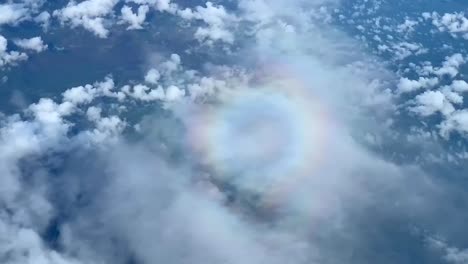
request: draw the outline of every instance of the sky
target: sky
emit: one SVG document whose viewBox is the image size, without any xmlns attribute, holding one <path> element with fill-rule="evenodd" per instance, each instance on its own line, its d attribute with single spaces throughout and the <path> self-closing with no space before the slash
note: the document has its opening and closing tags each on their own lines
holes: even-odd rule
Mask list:
<svg viewBox="0 0 468 264">
<path fill-rule="evenodd" d="M 468 167 L 468 105 L 463 99 L 468 90 L 467 64 L 468 4 L 460 0 L 212 0 L 6 0 L 0 1 L 0 263 L 11 264 L 261 264 L 265 263 L 318 264 L 415 264 L 468 264 L 468 199 L 466 171 Z"/>
</svg>

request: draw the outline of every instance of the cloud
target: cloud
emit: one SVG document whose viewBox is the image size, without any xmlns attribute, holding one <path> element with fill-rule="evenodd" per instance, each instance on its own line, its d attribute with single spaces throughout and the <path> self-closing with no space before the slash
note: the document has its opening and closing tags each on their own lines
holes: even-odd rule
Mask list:
<svg viewBox="0 0 468 264">
<path fill-rule="evenodd" d="M 458 75 L 458 71 L 459 67 L 467 62 L 465 57 L 463 57 L 463 55 L 459 53 L 455 53 L 455 54 L 446 57 L 444 62 L 443 63 L 442 67 L 435 69 L 434 72 L 436 75 L 441 76 L 447 75 L 453 78 L 454 77 Z"/>
<path fill-rule="evenodd" d="M 142 5 L 138 7 L 138 9 L 137 13 L 133 13 L 131 8 L 130 7 L 125 5 L 121 10 L 121 17 L 123 22 L 130 24 L 127 28 L 128 29 L 143 29 L 142 24 L 145 22 L 146 16 L 150 8 L 146 5 Z"/>
<path fill-rule="evenodd" d="M 403 77 L 404 78 L 401 78 L 398 84 L 398 89 L 400 93 L 412 92 L 418 90 L 422 88 L 429 88 L 434 86 L 438 84 L 439 82 L 438 78 L 429 78 L 421 77 L 417 80 L 411 80 L 407 78 Z"/>
<path fill-rule="evenodd" d="M 460 36 L 468 40 L 468 20 L 462 12 L 448 13 L 441 15 L 436 12 L 428 13 L 426 12 L 421 15 L 427 20 L 432 20 L 432 24 L 437 27 L 440 32 L 449 32 L 452 36 L 456 37 Z"/>
<path fill-rule="evenodd" d="M 442 92 L 438 91 L 427 91 L 415 97 L 415 103 L 417 106 L 412 107 L 411 110 L 412 111 L 419 114 L 423 116 L 428 116 L 433 114 L 437 112 L 441 112 L 442 114 L 447 115 L 451 114 L 455 109 L 451 103 L 448 99 Z"/>
<path fill-rule="evenodd" d="M 464 134 L 468 132 L 468 110 L 464 109 L 463 110 L 459 110 L 455 112 L 442 122 L 440 126 L 441 127 L 440 131 L 443 136 L 447 138 L 451 132 L 456 131 L 461 132 L 459 133 Z"/>
<path fill-rule="evenodd" d="M 466 58 L 461 53 L 455 53 L 449 56 L 446 56 L 439 67 L 434 67 L 429 63 L 423 63 L 422 67 L 416 68 L 416 72 L 421 76 L 416 80 L 411 80 L 405 77 L 401 77 L 397 86 L 399 95 L 403 95 L 410 92 L 418 91 L 423 88 L 430 89 L 418 94 L 404 104 L 410 112 L 423 117 L 430 117 L 438 114 L 442 114 L 442 119 L 437 127 L 434 131 L 445 139 L 448 139 L 451 133 L 457 132 L 464 136 L 466 131 L 465 127 L 464 114 L 465 110 L 464 103 L 464 93 L 468 88 L 465 81 L 455 78 L 461 78 L 460 69 L 466 62 Z M 447 81 L 447 84 L 438 86 L 438 85 Z"/>
<path fill-rule="evenodd" d="M 15 24 L 19 23 L 22 19 L 24 19 L 27 14 L 27 9 L 25 9 L 22 5 L 10 4 L 0 4 L 0 26 L 4 24 Z"/>
<path fill-rule="evenodd" d="M 149 69 L 145 77 L 145 81 L 148 83 L 155 84 L 159 81 L 160 75 L 159 71 L 156 69 Z"/>
<path fill-rule="evenodd" d="M 454 91 L 459 92 L 467 92 L 468 90 L 468 83 L 463 80 L 456 80 L 452 82 L 451 87 Z"/>
<path fill-rule="evenodd" d="M 59 10 L 53 12 L 54 16 L 58 17 L 62 24 L 69 23 L 73 27 L 81 26 L 88 30 L 92 32 L 97 36 L 103 38 L 107 37 L 109 32 L 105 25 L 105 17 L 113 13 L 113 9 L 120 0 L 88 0 L 78 3 L 72 1 L 67 4 L 67 6 Z"/>
<path fill-rule="evenodd" d="M 24 49 L 31 50 L 38 52 L 38 53 L 43 51 L 47 49 L 48 45 L 44 44 L 44 43 L 41 37 L 32 37 L 34 38 L 26 39 L 19 39 L 14 41 L 15 44 L 20 47 Z"/>
<path fill-rule="evenodd" d="M 28 57 L 25 53 L 21 53 L 17 51 L 9 51 L 8 53 L 8 40 L 0 34 L 0 69 L 7 66 L 14 66 L 18 64 L 19 62 L 24 61 L 28 59 Z"/>
<path fill-rule="evenodd" d="M 454 264 L 464 264 L 468 262 L 468 249 L 461 249 L 454 247 L 449 246 L 446 242 L 436 238 L 431 237 L 427 239 L 430 246 L 435 249 L 443 252 L 443 259 L 448 262 Z"/>
<path fill-rule="evenodd" d="M 225 65 L 211 65 L 208 61 L 196 69 L 189 69 L 182 55 L 174 54 L 149 69 L 143 79 L 126 82 L 107 76 L 102 81 L 69 88 L 56 98 L 42 98 L 17 115 L 0 118 L 0 173 L 2 180 L 0 206 L 7 208 L 0 213 L 0 232 L 7 241 L 0 239 L 0 256 L 7 255 L 6 263 L 17 264 L 33 260 L 47 263 L 219 263 L 343 263 L 351 254 L 363 258 L 359 263 L 374 263 L 379 260 L 367 255 L 375 238 L 368 238 L 365 233 L 375 226 L 375 237 L 390 239 L 384 229 L 386 220 L 430 219 L 441 188 L 416 164 L 401 165 L 362 146 L 356 135 L 371 131 L 381 141 L 390 140 L 378 129 L 394 116 L 395 102 L 386 81 L 396 79 L 374 58 L 361 51 L 353 40 L 310 17 L 310 12 L 326 4 L 332 11 L 335 3 L 324 1 L 241 0 L 236 11 L 212 3 L 173 13 L 188 21 L 197 21 L 194 38 L 203 42 L 213 40 L 234 43 L 234 39 L 242 44 L 238 56 L 230 56 Z M 110 31 L 105 22 L 112 19 L 115 0 L 89 0 L 71 3 L 53 13 L 62 23 L 84 27 L 102 38 Z M 457 111 L 447 109 L 458 100 L 452 88 L 446 91 L 426 91 L 415 98 L 414 111 L 424 115 L 440 111 L 455 118 Z M 438 84 L 434 78 L 414 80 L 402 79 L 400 90 L 409 92 Z M 170 1 L 135 0 L 131 2 L 163 10 L 176 10 Z M 145 20 L 126 9 L 129 20 L 139 25 Z M 444 66 L 457 68 L 457 63 L 449 62 Z M 447 123 L 447 132 L 458 123 Z M 253 126 L 260 130 L 247 130 Z"/>
<path fill-rule="evenodd" d="M 48 29 L 50 25 L 50 21 L 51 17 L 50 13 L 46 11 L 44 11 L 42 12 L 34 18 L 34 21 L 38 23 L 42 26 L 44 30 L 48 30 Z"/>
<path fill-rule="evenodd" d="M 187 20 L 200 20 L 204 22 L 209 26 L 205 27 L 198 27 L 195 33 L 195 38 L 202 42 L 206 40 L 210 43 L 214 41 L 222 41 L 227 43 L 232 44 L 234 40 L 234 36 L 229 28 L 231 24 L 235 19 L 233 15 L 228 13 L 222 5 L 216 5 L 211 2 L 206 2 L 206 6 L 197 6 L 194 10 L 186 8 L 177 12 L 180 17 Z"/>
<path fill-rule="evenodd" d="M 177 9 L 177 5 L 171 2 L 173 1 L 169 0 L 129 0 L 126 2 L 133 2 L 137 4 L 143 5 L 145 4 L 155 8 L 156 10 L 161 11 L 166 11 L 172 13 Z"/>
</svg>

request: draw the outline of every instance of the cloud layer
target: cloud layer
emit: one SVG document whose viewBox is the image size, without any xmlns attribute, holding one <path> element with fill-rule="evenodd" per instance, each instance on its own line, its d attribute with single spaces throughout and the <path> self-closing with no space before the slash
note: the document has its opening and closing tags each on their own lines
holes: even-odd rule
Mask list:
<svg viewBox="0 0 468 264">
<path fill-rule="evenodd" d="M 363 51 L 355 40 L 327 23 L 327 11 L 340 7 L 336 1 L 289 1 L 239 0 L 233 8 L 210 2 L 188 8 L 171 1 L 153 0 L 87 0 L 79 2 L 72 1 L 48 15 L 37 10 L 42 1 L 0 5 L 0 13 L 6 14 L 0 25 L 32 20 L 45 25 L 49 19 L 58 19 L 62 26 L 82 27 L 101 38 L 109 37 L 115 24 L 124 24 L 125 30 L 142 29 L 150 10 L 175 16 L 182 25 L 189 23 L 194 42 L 213 52 L 223 52 L 226 63 L 219 65 L 204 60 L 200 68 L 188 68 L 183 55 L 174 53 L 148 67 L 140 80 L 120 82 L 111 75 L 93 83 L 72 87 L 53 98 L 42 98 L 19 113 L 0 117 L 0 262 L 9 264 L 30 263 L 58 264 L 143 263 L 294 263 L 408 263 L 410 257 L 392 255 L 400 238 L 391 236 L 400 230 L 405 238 L 424 245 L 429 239 L 411 227 L 449 232 L 451 221 L 445 222 L 436 211 L 442 208 L 447 214 L 464 219 L 455 206 L 442 203 L 445 197 L 458 189 L 439 180 L 417 163 L 400 163 L 370 147 L 398 140 L 398 133 L 391 123 L 398 108 L 425 117 L 440 113 L 445 117 L 440 126 L 440 135 L 447 137 L 454 131 L 467 132 L 467 115 L 460 106 L 460 94 L 467 90 L 463 81 L 455 81 L 436 91 L 424 91 L 403 105 L 398 102 L 402 96 L 436 86 L 442 76 L 456 77 L 467 58 L 460 54 L 447 57 L 440 67 L 421 67 L 421 77 L 413 79 L 396 75 L 382 66 L 381 60 Z M 440 242 L 422 248 L 423 254 L 437 249 L 448 262 L 463 263 L 465 251 Z M 12 40 L 18 48 L 40 53 L 48 48 L 41 37 Z M 408 43 L 380 49 L 397 53 L 396 60 L 424 52 L 418 46 Z M 0 36 L 0 63 L 6 64 L 27 54 L 8 50 L 8 40 Z M 398 29 L 409 33 L 418 24 L 407 21 Z M 390 90 L 390 80 L 399 80 L 396 90 Z M 427 16 L 441 26 L 438 14 Z"/>
</svg>

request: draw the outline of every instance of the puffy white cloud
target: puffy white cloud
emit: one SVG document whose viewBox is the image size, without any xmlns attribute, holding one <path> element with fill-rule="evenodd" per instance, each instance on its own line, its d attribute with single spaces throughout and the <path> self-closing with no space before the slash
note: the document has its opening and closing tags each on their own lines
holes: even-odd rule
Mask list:
<svg viewBox="0 0 468 264">
<path fill-rule="evenodd" d="M 171 54 L 170 59 L 164 62 L 159 66 L 160 70 L 164 75 L 169 76 L 174 72 L 175 72 L 180 69 L 181 63 L 181 59 L 179 55 L 177 54 Z"/>
<path fill-rule="evenodd" d="M 443 259 L 449 263 L 454 264 L 464 264 L 468 263 L 468 249 L 461 249 L 454 247 L 451 246 L 446 242 L 436 238 L 429 238 L 427 240 L 430 246 L 435 249 L 442 251 L 443 255 Z"/>
<path fill-rule="evenodd" d="M 0 68 L 7 66 L 13 66 L 22 61 L 24 61 L 28 59 L 28 57 L 25 53 L 21 53 L 16 51 L 13 51 L 7 52 L 8 46 L 8 42 L 6 38 L 1 35 L 0 36 Z"/>
<path fill-rule="evenodd" d="M 445 138 L 449 137 L 450 133 L 455 132 L 465 134 L 465 110 L 463 105 L 464 101 L 463 93 L 468 91 L 468 84 L 463 80 L 454 80 L 448 85 L 440 86 L 437 90 L 426 91 L 418 95 L 413 99 L 408 102 L 412 105 L 407 109 L 411 112 L 424 117 L 431 116 L 438 113 L 442 114 L 443 119 L 439 125 L 440 135 Z M 468 61 L 461 53 L 456 53 L 449 56 L 446 56 L 440 67 L 434 67 L 429 63 L 423 63 L 421 68 L 416 67 L 416 71 L 421 75 L 418 80 L 411 80 L 407 78 L 401 78 L 398 84 L 398 92 L 403 93 L 416 91 L 422 88 L 433 88 L 439 83 L 439 77 L 443 77 L 452 79 L 459 75 L 460 67 Z"/>
<path fill-rule="evenodd" d="M 394 54 L 397 60 L 402 60 L 412 55 L 418 55 L 423 54 L 428 52 L 428 50 L 422 46 L 423 45 L 419 43 L 401 42 L 399 43 L 393 44 L 391 48 L 390 49 Z"/>
<path fill-rule="evenodd" d="M 83 86 L 80 86 L 71 88 L 67 90 L 63 93 L 63 98 L 64 100 L 72 103 L 75 105 L 86 103 L 90 103 L 95 98 L 97 91 L 92 85 L 87 85 Z"/>
<path fill-rule="evenodd" d="M 466 57 L 459 53 L 455 53 L 455 54 L 446 57 L 441 67 L 434 69 L 433 73 L 439 76 L 443 76 L 446 75 L 452 77 L 452 78 L 458 75 L 459 71 L 459 67 L 466 63 L 467 62 Z"/>
<path fill-rule="evenodd" d="M 152 89 L 146 85 L 140 84 L 138 84 L 132 87 L 128 85 L 124 86 L 122 89 L 123 92 L 131 97 L 139 100 L 146 101 L 164 100 L 165 98 L 165 92 L 161 86 L 156 87 L 158 88 Z"/>
<path fill-rule="evenodd" d="M 16 51 L 13 51 L 3 54 L 2 58 L 0 58 L 0 67 L 3 66 L 10 65 L 14 66 L 18 64 L 19 62 L 24 61 L 28 59 L 28 56 L 24 53 Z"/>
<path fill-rule="evenodd" d="M 433 25 L 437 27 L 439 31 L 444 32 L 448 32 L 456 37 L 459 35 L 468 40 L 468 20 L 465 16 L 463 12 L 447 13 L 441 15 L 436 12 L 430 13 L 423 13 L 423 17 L 426 19 L 431 19 Z"/>
<path fill-rule="evenodd" d="M 87 118 L 91 121 L 96 121 L 100 119 L 101 117 L 102 109 L 98 107 L 92 106 L 88 108 L 86 112 Z"/>
<path fill-rule="evenodd" d="M 4 37 L 0 35 L 0 54 L 2 55 L 6 53 L 7 49 L 7 39 Z"/>
<path fill-rule="evenodd" d="M 454 80 L 450 86 L 454 91 L 459 92 L 468 92 L 468 83 L 466 81 L 462 80 Z"/>
<path fill-rule="evenodd" d="M 27 14 L 28 10 L 21 5 L 17 4 L 12 4 L 6 3 L 8 4 L 0 4 L 0 26 L 3 24 L 15 24 L 19 22 L 23 19 L 24 19 Z"/>
<path fill-rule="evenodd" d="M 420 23 L 419 22 L 415 20 L 410 19 L 407 17 L 403 23 L 399 25 L 398 25 L 397 29 L 399 32 L 403 32 L 407 33 L 412 32 L 416 29 L 413 28 Z"/>
<path fill-rule="evenodd" d="M 126 2 L 133 2 L 142 5 L 144 4 L 147 5 L 154 7 L 156 10 L 161 11 L 166 11 L 172 13 L 176 11 L 177 9 L 177 5 L 172 3 L 172 1 L 170 0 L 126 0 Z"/>
<path fill-rule="evenodd" d="M 451 89 L 444 88 L 440 91 L 446 96 L 447 100 L 448 100 L 454 104 L 462 104 L 463 102 L 463 96 L 458 93 L 451 90 Z"/>
<path fill-rule="evenodd" d="M 34 18 L 34 21 L 38 23 L 42 26 L 44 30 L 46 30 L 48 29 L 50 25 L 50 21 L 51 17 L 50 13 L 46 11 L 44 11 L 42 12 Z"/>
<path fill-rule="evenodd" d="M 107 117 L 102 117 L 100 110 L 88 110 L 87 114 L 90 121 L 94 121 L 95 127 L 93 130 L 84 132 L 87 137 L 94 143 L 113 142 L 118 141 L 120 137 L 123 130 L 127 127 L 127 123 L 123 120 L 116 116 L 115 115 Z"/>
<path fill-rule="evenodd" d="M 59 10 L 53 12 L 54 16 L 58 17 L 63 24 L 69 23 L 73 27 L 81 26 L 90 31 L 99 37 L 106 38 L 109 32 L 105 25 L 105 17 L 113 13 L 113 9 L 120 0 L 87 0 L 77 3 L 72 1 L 67 4 L 67 6 Z"/>
<path fill-rule="evenodd" d="M 29 106 L 28 110 L 34 117 L 37 122 L 41 127 L 41 129 L 50 140 L 59 139 L 65 136 L 69 129 L 70 125 L 64 121 L 64 117 L 68 116 L 75 111 L 73 104 L 65 102 L 58 104 L 52 100 L 47 98 L 43 98 L 38 102 Z"/>
<path fill-rule="evenodd" d="M 14 41 L 15 44 L 20 47 L 24 49 L 31 50 L 38 52 L 38 53 L 43 51 L 47 49 L 48 45 L 44 43 L 41 37 L 32 37 L 34 38 L 26 39 L 19 39 Z"/>
<path fill-rule="evenodd" d="M 440 126 L 440 134 L 446 138 L 448 138 L 451 132 L 458 132 L 462 134 L 464 134 L 468 133 L 468 111 L 467 109 L 463 109 L 455 112 L 450 115 L 446 120 L 444 120 Z"/>
<path fill-rule="evenodd" d="M 210 77 L 202 77 L 199 83 L 195 83 L 188 85 L 188 90 L 192 99 L 201 98 L 205 97 L 206 96 L 214 96 L 218 90 L 228 90 L 226 81 L 224 80 L 220 80 Z"/>
<path fill-rule="evenodd" d="M 115 98 L 121 101 L 125 99 L 125 94 L 121 91 L 115 91 L 114 93 L 115 85 L 113 79 L 110 77 L 106 77 L 104 81 L 94 83 L 93 85 L 87 84 L 83 86 L 73 87 L 67 90 L 62 94 L 64 103 L 65 102 L 71 103 L 73 105 L 89 104 L 95 99 L 99 97 L 106 97 Z"/>
<path fill-rule="evenodd" d="M 118 0 L 87 0 L 77 3 L 72 1 L 67 4 L 67 6 L 60 10 L 56 13 L 60 18 L 73 20 L 74 19 L 80 19 L 84 17 L 97 17 L 106 15 L 112 12 L 113 7 L 117 4 Z"/>
<path fill-rule="evenodd" d="M 423 116 L 427 116 L 432 115 L 437 112 L 440 112 L 445 115 L 448 115 L 455 111 L 455 109 L 451 103 L 444 94 L 440 91 L 428 91 L 416 96 L 415 101 L 416 106 L 410 107 L 411 111 Z"/>
<path fill-rule="evenodd" d="M 179 88 L 179 87 L 172 85 L 168 87 L 166 91 L 166 100 L 169 101 L 175 101 L 179 100 L 183 97 L 185 96 L 185 90 Z"/>
<path fill-rule="evenodd" d="M 145 21 L 146 20 L 146 16 L 150 8 L 146 5 L 142 5 L 138 7 L 137 13 L 133 13 L 132 8 L 126 5 L 121 9 L 121 18 L 124 23 L 128 23 L 129 25 L 127 29 L 143 29 L 142 25 Z"/>
<path fill-rule="evenodd" d="M 428 88 L 433 87 L 439 83 L 439 82 L 438 78 L 429 78 L 421 77 L 420 76 L 418 80 L 411 80 L 407 78 L 404 77 L 399 80 L 398 86 L 397 84 L 398 90 L 398 92 L 403 93 L 412 92 L 418 90 L 422 88 Z"/>
<path fill-rule="evenodd" d="M 178 87 L 174 85 L 171 85 L 164 90 L 161 85 L 153 89 L 145 85 L 141 84 L 137 84 L 132 87 L 129 85 L 124 86 L 122 89 L 123 92 L 133 98 L 143 101 L 164 101 L 169 102 L 178 101 L 186 95 L 185 90 Z"/>
<path fill-rule="evenodd" d="M 206 7 L 198 6 L 193 10 L 189 9 L 180 10 L 177 12 L 182 19 L 191 20 L 195 19 L 197 20 L 201 20 L 207 24 L 207 27 L 198 27 L 195 33 L 195 37 L 200 41 L 208 41 L 210 44 L 214 41 L 222 41 L 226 43 L 233 43 L 234 39 L 234 36 L 229 28 L 231 23 L 236 19 L 233 15 L 229 14 L 226 10 L 222 5 L 216 5 L 211 2 L 206 2 Z"/>
<path fill-rule="evenodd" d="M 148 71 L 145 77 L 145 81 L 148 83 L 153 84 L 157 84 L 160 78 L 160 74 L 158 70 L 153 68 L 153 69 L 148 70 Z"/>
</svg>

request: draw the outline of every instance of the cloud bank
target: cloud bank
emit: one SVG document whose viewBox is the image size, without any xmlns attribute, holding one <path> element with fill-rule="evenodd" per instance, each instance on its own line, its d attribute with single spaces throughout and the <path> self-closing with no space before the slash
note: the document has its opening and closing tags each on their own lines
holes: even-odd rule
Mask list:
<svg viewBox="0 0 468 264">
<path fill-rule="evenodd" d="M 352 39 L 318 19 L 315 12 L 338 5 L 335 1 L 288 1 L 240 0 L 233 10 L 210 2 L 192 9 L 183 9 L 170 1 L 126 1 L 140 4 L 136 14 L 130 7 L 122 6 L 120 19 L 131 29 L 138 29 L 144 22 L 149 7 L 178 16 L 183 21 L 201 22 L 194 29 L 194 39 L 216 51 L 217 44 L 239 46 L 234 60 L 224 65 L 205 65 L 204 69 L 187 69 L 182 56 L 174 54 L 150 68 L 140 82 L 118 84 L 111 75 L 100 81 L 68 89 L 58 98 L 43 98 L 16 115 L 2 116 L 0 130 L 0 172 L 2 183 L 0 190 L 0 262 L 9 264 L 26 263 L 68 264 L 101 263 L 294 263 L 391 263 L 391 242 L 381 244 L 381 237 L 389 234 L 387 222 L 428 224 L 423 219 L 432 218 L 449 188 L 441 186 L 417 164 L 398 164 L 367 148 L 356 135 L 372 132 L 387 141 L 388 134 L 380 134 L 379 125 L 390 124 L 396 106 L 395 97 L 385 81 L 396 77 L 380 66 L 380 61 L 360 50 Z M 65 7 L 53 13 L 64 25 L 81 26 L 100 37 L 107 37 L 110 32 L 107 27 L 118 1 L 88 0 L 79 3 L 72 1 Z M 457 99 L 450 93 L 425 92 L 415 98 L 412 111 L 424 116 L 439 111 L 454 119 L 444 125 L 444 131 L 464 128 L 456 123 L 465 117 L 449 107 Z M 408 80 L 400 80 L 400 93 L 409 92 L 433 84 L 429 79 Z M 452 57 L 440 69 L 434 69 L 435 74 L 452 74 L 463 61 Z M 41 38 L 17 41 L 17 46 L 38 51 L 45 48 Z M 141 118 L 133 117 L 144 108 L 152 109 Z M 460 82 L 453 90 L 465 89 Z M 447 212 L 452 213 L 455 208 L 447 206 Z"/>
</svg>

